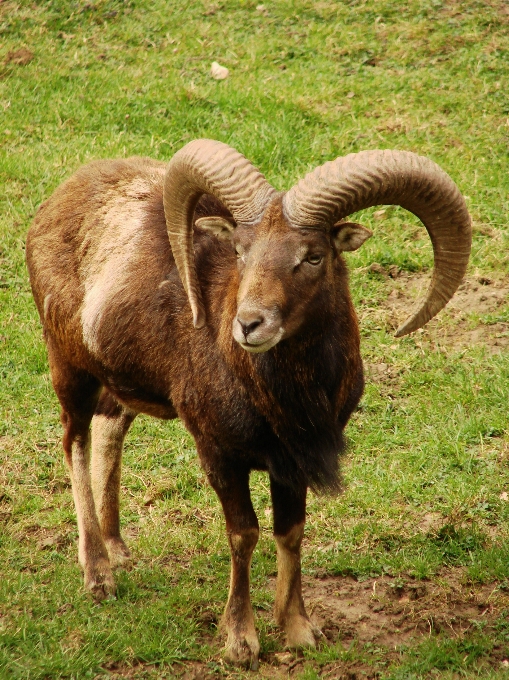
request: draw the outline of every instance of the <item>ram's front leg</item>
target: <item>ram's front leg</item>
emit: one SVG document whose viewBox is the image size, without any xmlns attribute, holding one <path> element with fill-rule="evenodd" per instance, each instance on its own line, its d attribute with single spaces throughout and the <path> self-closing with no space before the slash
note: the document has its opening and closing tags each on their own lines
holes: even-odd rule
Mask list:
<svg viewBox="0 0 509 680">
<path fill-rule="evenodd" d="M 306 496 L 306 486 L 299 491 L 278 484 L 271 477 L 271 491 L 274 519 L 274 532 L 277 548 L 277 564 L 278 568 L 275 604 L 275 620 L 285 630 L 287 646 L 291 648 L 313 647 L 316 645 L 315 636 L 318 632 L 311 623 L 307 615 L 303 601 L 301 583 L 301 544 L 304 532 Z"/>
<path fill-rule="evenodd" d="M 229 595 L 223 618 L 222 624 L 227 634 L 225 656 L 229 661 L 247 666 L 253 670 L 258 669 L 259 643 L 255 628 L 254 617 L 250 599 L 250 570 L 252 554 L 258 540 L 259 532 L 258 521 L 251 503 L 249 485 L 249 469 L 235 466 L 231 461 L 227 469 L 209 471 L 209 479 L 221 502 L 226 520 L 226 526 L 231 553 L 231 574 Z"/>
</svg>

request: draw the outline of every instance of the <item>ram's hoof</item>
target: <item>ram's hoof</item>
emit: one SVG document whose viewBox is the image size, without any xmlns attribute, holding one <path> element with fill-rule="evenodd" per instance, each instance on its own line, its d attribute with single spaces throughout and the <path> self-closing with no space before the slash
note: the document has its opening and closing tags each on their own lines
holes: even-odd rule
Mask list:
<svg viewBox="0 0 509 680">
<path fill-rule="evenodd" d="M 110 563 L 112 569 L 121 568 L 128 569 L 132 563 L 131 553 L 122 539 L 120 537 L 107 539 L 105 541 Z"/>
<path fill-rule="evenodd" d="M 116 588 L 110 565 L 107 560 L 101 559 L 92 566 L 85 567 L 85 575 L 84 584 L 85 588 L 93 597 L 98 602 L 107 599 L 111 599 L 115 597 Z"/>
<path fill-rule="evenodd" d="M 314 626 L 308 618 L 299 614 L 289 619 L 284 627 L 286 635 L 286 647 L 290 649 L 315 648 L 317 640 L 323 635 L 319 629 Z"/>
<path fill-rule="evenodd" d="M 258 670 L 259 664 L 259 651 L 260 647 L 256 633 L 255 631 L 236 634 L 229 633 L 224 652 L 225 657 L 227 661 L 233 664 L 238 665 L 253 671 Z"/>
</svg>

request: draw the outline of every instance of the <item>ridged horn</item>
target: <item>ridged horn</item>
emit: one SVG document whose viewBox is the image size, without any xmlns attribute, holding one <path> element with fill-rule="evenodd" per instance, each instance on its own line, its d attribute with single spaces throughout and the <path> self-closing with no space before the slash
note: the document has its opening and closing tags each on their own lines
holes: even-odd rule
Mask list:
<svg viewBox="0 0 509 680">
<path fill-rule="evenodd" d="M 418 310 L 398 328 L 395 336 L 399 337 L 419 329 L 441 310 L 451 298 L 461 282 L 466 270 L 471 247 L 471 222 L 465 201 L 452 179 L 436 164 L 429 159 L 410 152 L 385 150 L 374 150 L 347 155 L 318 167 L 299 182 L 284 196 L 283 204 L 286 217 L 297 227 L 314 227 L 330 225 L 356 211 L 380 204 L 396 204 L 415 214 L 424 224 L 431 238 L 434 254 L 434 272 L 426 297 Z"/>
<path fill-rule="evenodd" d="M 164 181 L 163 200 L 168 235 L 177 267 L 191 306 L 194 326 L 199 329 L 206 323 L 206 316 L 194 262 L 192 217 L 198 200 L 203 193 L 211 194 L 221 201 L 232 214 L 236 222 L 252 225 L 260 219 L 266 207 L 277 193 L 260 172 L 241 154 L 227 144 L 207 139 L 198 139 L 189 143 L 177 152 L 170 160 Z"/>
</svg>

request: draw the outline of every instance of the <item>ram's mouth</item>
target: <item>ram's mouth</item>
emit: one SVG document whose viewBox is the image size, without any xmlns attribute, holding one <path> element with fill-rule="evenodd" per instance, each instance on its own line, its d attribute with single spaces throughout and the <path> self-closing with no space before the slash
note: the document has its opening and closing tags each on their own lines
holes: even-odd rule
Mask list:
<svg viewBox="0 0 509 680">
<path fill-rule="evenodd" d="M 277 333 L 270 338 L 262 342 L 257 344 L 244 341 L 237 340 L 241 347 L 247 351 L 251 353 L 262 353 L 267 351 L 276 345 L 282 338 L 284 334 L 284 330 L 281 326 Z"/>
</svg>

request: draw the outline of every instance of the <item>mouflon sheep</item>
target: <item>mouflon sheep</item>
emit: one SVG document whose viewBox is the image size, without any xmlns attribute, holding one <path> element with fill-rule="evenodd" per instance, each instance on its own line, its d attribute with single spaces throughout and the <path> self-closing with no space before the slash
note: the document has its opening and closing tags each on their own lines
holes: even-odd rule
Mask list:
<svg viewBox="0 0 509 680">
<path fill-rule="evenodd" d="M 71 478 L 79 530 L 79 556 L 86 588 L 99 599 L 115 593 L 112 570 L 131 556 L 119 532 L 120 461 L 124 437 L 138 412 L 166 419 L 180 417 L 195 440 L 201 463 L 223 506 L 232 562 L 230 590 L 223 621 L 227 633 L 226 658 L 257 668 L 259 647 L 249 593 L 250 562 L 260 529 L 250 498 L 249 477 L 251 469 L 269 472 L 278 568 L 274 613 L 291 648 L 315 644 L 315 631 L 307 616 L 301 592 L 300 550 L 304 526 L 307 489 L 338 489 L 338 454 L 344 449 L 343 430 L 362 393 L 364 384 L 357 322 L 350 296 L 342 252 L 356 250 L 372 233 L 359 224 L 343 221 L 349 214 L 379 204 L 397 204 L 417 215 L 427 228 L 434 249 L 434 272 L 426 299 L 397 332 L 398 337 L 417 330 L 445 306 L 461 282 L 470 255 L 471 225 L 465 202 L 451 178 L 429 159 L 401 151 L 366 151 L 338 158 L 315 169 L 286 193 L 278 193 L 246 158 L 224 143 L 199 139 L 184 146 L 168 164 L 144 158 L 96 161 L 78 170 L 40 208 L 28 235 L 26 253 L 32 288 L 43 326 L 53 385 L 62 407 L 63 447 Z"/>
</svg>

